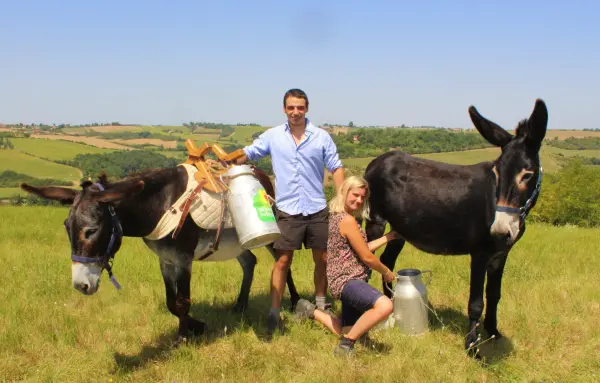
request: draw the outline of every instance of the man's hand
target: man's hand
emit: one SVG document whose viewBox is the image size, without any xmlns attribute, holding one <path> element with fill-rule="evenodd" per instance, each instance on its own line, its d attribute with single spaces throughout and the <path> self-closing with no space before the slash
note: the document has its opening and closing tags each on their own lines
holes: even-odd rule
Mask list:
<svg viewBox="0 0 600 383">
<path fill-rule="evenodd" d="M 331 174 L 332 174 L 333 181 L 336 192 L 337 193 L 345 179 L 344 170 L 343 166 L 339 168 L 335 169 Z"/>
</svg>

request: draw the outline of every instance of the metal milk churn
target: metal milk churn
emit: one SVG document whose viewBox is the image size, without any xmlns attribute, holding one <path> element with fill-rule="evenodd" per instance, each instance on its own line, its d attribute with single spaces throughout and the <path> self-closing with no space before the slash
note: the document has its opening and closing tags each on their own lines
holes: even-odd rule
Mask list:
<svg viewBox="0 0 600 383">
<path fill-rule="evenodd" d="M 393 301 L 393 317 L 395 326 L 399 328 L 401 333 L 407 335 L 418 335 L 428 331 L 428 319 L 429 303 L 427 295 L 426 285 L 431 281 L 431 271 L 427 270 L 423 271 L 416 269 L 402 269 L 397 272 L 397 283 L 394 288 Z M 429 273 L 429 278 L 424 285 L 422 277 L 423 273 Z"/>
<path fill-rule="evenodd" d="M 252 249 L 267 245 L 279 238 L 280 234 L 272 208 L 270 204 L 265 190 L 254 175 L 252 168 L 248 165 L 239 165 L 231 167 L 225 175 L 228 180 L 228 184 L 229 190 L 227 196 L 228 207 L 236 230 L 241 247 L 245 249 Z"/>
</svg>

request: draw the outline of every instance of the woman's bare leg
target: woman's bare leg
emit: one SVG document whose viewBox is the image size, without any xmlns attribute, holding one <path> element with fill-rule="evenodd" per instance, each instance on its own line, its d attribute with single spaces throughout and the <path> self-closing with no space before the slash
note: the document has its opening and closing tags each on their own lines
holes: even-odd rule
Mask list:
<svg viewBox="0 0 600 383">
<path fill-rule="evenodd" d="M 326 312 L 316 309 L 314 312 L 314 319 L 318 322 L 322 324 L 326 327 L 333 333 L 337 336 L 341 335 L 342 328 L 340 319 L 337 318 Z"/>
<path fill-rule="evenodd" d="M 345 337 L 352 340 L 356 340 L 361 336 L 367 332 L 378 323 L 387 318 L 392 313 L 393 309 L 392 301 L 389 298 L 382 296 L 376 301 L 374 306 L 363 314 L 354 325 L 350 331 L 345 336 Z"/>
</svg>

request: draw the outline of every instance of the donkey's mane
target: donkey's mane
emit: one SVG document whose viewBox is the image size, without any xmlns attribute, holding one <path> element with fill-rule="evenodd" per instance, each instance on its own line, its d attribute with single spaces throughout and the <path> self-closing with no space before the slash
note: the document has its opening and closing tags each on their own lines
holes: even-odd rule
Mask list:
<svg viewBox="0 0 600 383">
<path fill-rule="evenodd" d="M 522 119 L 518 124 L 515 130 L 517 136 L 520 136 L 525 134 L 528 130 L 528 119 Z"/>
</svg>

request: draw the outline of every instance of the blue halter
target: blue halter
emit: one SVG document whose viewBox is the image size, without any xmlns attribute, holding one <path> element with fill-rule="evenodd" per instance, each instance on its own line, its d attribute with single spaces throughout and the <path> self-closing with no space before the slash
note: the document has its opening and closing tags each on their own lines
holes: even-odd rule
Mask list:
<svg viewBox="0 0 600 383">
<path fill-rule="evenodd" d="M 107 270 L 110 280 L 118 291 L 121 289 L 121 285 L 117 281 L 112 272 L 112 264 L 116 251 L 115 246 L 117 239 L 121 240 L 123 236 L 123 231 L 119 220 L 114 210 L 113 206 L 109 205 L 108 209 L 112 219 L 112 231 L 110 240 L 107 249 L 102 257 L 84 257 L 73 254 L 71 256 L 72 261 L 83 263 L 93 263 L 100 264 L 102 268 Z M 106 190 L 101 184 L 97 183 L 95 185 L 102 191 Z"/>
<path fill-rule="evenodd" d="M 542 167 L 540 165 L 536 186 L 531 196 L 530 196 L 522 207 L 516 207 L 502 206 L 496 205 L 496 211 L 500 212 L 511 213 L 520 215 L 520 226 L 522 227 L 524 223 L 526 218 L 530 211 L 533 204 L 536 200 L 541 190 L 543 171 Z"/>
</svg>

